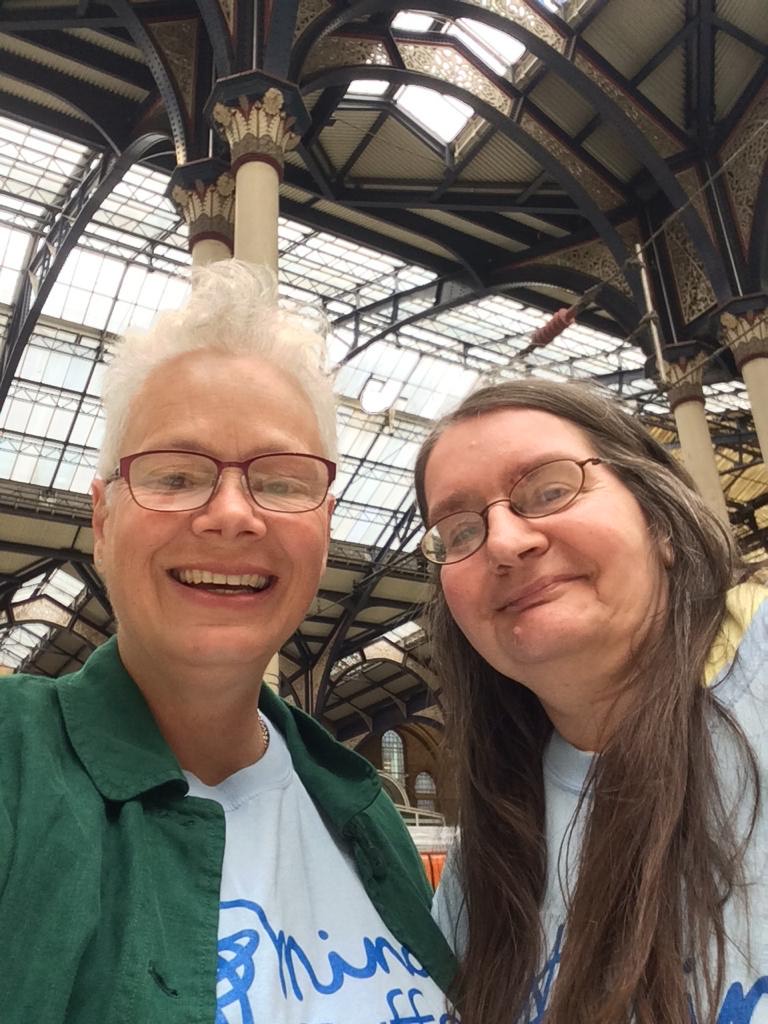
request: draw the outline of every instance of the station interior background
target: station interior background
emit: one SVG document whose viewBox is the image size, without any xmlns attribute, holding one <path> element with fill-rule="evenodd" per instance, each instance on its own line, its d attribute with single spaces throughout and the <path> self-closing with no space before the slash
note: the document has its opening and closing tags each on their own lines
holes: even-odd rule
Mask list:
<svg viewBox="0 0 768 1024">
<path fill-rule="evenodd" d="M 322 305 L 330 322 L 329 357 L 335 372 L 341 454 L 331 556 L 322 587 L 301 628 L 280 654 L 279 690 L 374 762 L 425 851 L 440 851 L 455 813 L 450 783 L 442 774 L 440 684 L 433 671 L 422 621 L 430 574 L 420 555 L 410 475 L 416 451 L 431 423 L 480 382 L 522 376 L 593 378 L 615 394 L 682 458 L 674 389 L 697 384 L 728 515 L 748 558 L 760 561 L 768 554 L 768 473 L 737 349 L 747 335 L 760 362 L 768 359 L 768 23 L 764 0 L 433 0 L 425 5 L 314 0 L 114 0 L 110 2 L 7 0 L 0 7 L 0 657 L 4 670 L 58 675 L 75 669 L 115 628 L 108 597 L 93 567 L 88 495 L 101 435 L 100 384 L 111 343 L 129 323 L 144 324 L 183 297 L 191 257 L 188 225 L 178 199 L 179 167 L 227 161 L 226 142 L 212 129 L 208 101 L 215 82 L 259 71 L 251 83 L 279 80 L 303 113 L 300 144 L 284 154 L 278 233 L 280 288 L 285 296 Z M 557 310 L 579 304 L 572 323 L 541 346 L 531 340 Z M 652 295 L 648 306 L 635 250 L 641 244 Z M 723 314 L 737 317 L 739 336 L 724 334 Z M 673 370 L 662 380 L 658 352 Z"/>
</svg>

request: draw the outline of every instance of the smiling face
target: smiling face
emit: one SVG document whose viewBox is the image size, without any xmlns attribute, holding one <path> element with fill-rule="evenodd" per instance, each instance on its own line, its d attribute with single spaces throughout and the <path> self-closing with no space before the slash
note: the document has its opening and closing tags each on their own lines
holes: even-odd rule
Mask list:
<svg viewBox="0 0 768 1024">
<path fill-rule="evenodd" d="M 622 678 L 632 651 L 648 631 L 664 590 L 660 561 L 639 504 L 627 488 L 605 464 L 586 466 L 586 487 L 568 508 L 540 519 L 523 519 L 501 503 L 489 509 L 487 542 L 466 560 L 441 567 L 441 584 L 451 614 L 471 644 L 496 670 L 529 686 L 547 706 L 576 707 Z M 441 435 L 427 461 L 424 484 L 430 525 L 447 513 L 461 509 L 481 510 L 490 502 L 505 496 L 514 482 L 536 465 L 558 458 L 586 459 L 597 454 L 585 434 L 571 422 L 539 410 L 505 409 L 454 423 Z"/>
<path fill-rule="evenodd" d="M 165 672 L 192 666 L 261 677 L 267 663 L 300 624 L 317 589 L 327 554 L 332 498 L 310 513 L 265 512 L 254 504 L 237 469 L 227 469 L 207 506 L 190 512 L 158 512 L 141 508 L 133 501 L 125 480 L 94 483 L 94 548 L 118 621 L 118 641 L 122 658 L 136 678 L 161 667 Z M 277 450 L 323 455 L 315 414 L 300 388 L 277 368 L 257 358 L 199 351 L 168 360 L 152 373 L 132 403 L 132 416 L 120 446 L 121 455 L 156 449 L 192 450 L 233 462 Z"/>
</svg>

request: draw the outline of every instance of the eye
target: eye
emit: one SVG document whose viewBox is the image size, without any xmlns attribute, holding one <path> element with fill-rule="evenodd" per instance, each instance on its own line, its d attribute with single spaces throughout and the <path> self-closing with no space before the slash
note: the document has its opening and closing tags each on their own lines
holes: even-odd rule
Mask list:
<svg viewBox="0 0 768 1024">
<path fill-rule="evenodd" d="M 141 485 L 154 490 L 166 492 L 178 492 L 197 489 L 210 483 L 206 474 L 177 470 L 179 471 L 170 470 L 165 472 L 157 472 L 141 480 Z"/>
<path fill-rule="evenodd" d="M 560 504 L 565 500 L 570 497 L 573 492 L 573 488 L 569 484 L 559 483 L 549 483 L 544 485 L 532 492 L 529 499 L 531 504 L 539 507 L 543 507 Z"/>
<path fill-rule="evenodd" d="M 188 474 L 177 473 L 173 474 L 169 474 L 159 479 L 157 483 L 162 489 L 169 490 L 183 490 L 195 484 L 193 480 Z"/>
<path fill-rule="evenodd" d="M 454 522 L 449 521 L 441 526 L 440 534 L 446 548 L 453 551 L 460 550 L 474 543 L 482 529 L 482 521 L 477 521 L 473 519 L 461 518 Z"/>
<path fill-rule="evenodd" d="M 309 493 L 310 487 L 306 481 L 293 477 L 271 477 L 251 480 L 251 486 L 255 491 L 276 496 L 289 496 Z"/>
</svg>

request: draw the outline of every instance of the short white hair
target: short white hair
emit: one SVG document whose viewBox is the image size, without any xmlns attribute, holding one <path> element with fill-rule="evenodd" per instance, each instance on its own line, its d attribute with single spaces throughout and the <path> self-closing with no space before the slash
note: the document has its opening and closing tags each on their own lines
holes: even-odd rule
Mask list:
<svg viewBox="0 0 768 1024">
<path fill-rule="evenodd" d="M 130 328 L 113 348 L 113 357 L 106 367 L 102 392 L 105 426 L 97 473 L 105 479 L 117 466 L 134 399 L 148 378 L 162 364 L 185 353 L 204 350 L 226 355 L 251 356 L 263 359 L 289 375 L 303 391 L 316 415 L 324 456 L 335 461 L 337 452 L 335 398 L 330 374 L 326 371 L 326 347 L 327 321 L 321 309 L 278 300 L 276 277 L 267 268 L 232 259 L 192 268 L 190 293 L 180 309 L 160 313 L 148 329 Z"/>
</svg>

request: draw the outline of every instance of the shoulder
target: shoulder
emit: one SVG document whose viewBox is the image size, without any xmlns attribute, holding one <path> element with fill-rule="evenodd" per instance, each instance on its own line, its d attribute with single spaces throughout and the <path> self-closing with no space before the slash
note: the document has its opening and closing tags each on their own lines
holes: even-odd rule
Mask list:
<svg viewBox="0 0 768 1024">
<path fill-rule="evenodd" d="M 467 940 L 467 922 L 466 899 L 461 875 L 459 839 L 456 839 L 448 852 L 445 866 L 432 904 L 432 914 L 441 931 L 455 953 L 459 956 L 463 955 Z"/>
<path fill-rule="evenodd" d="M 49 718 L 55 718 L 58 714 L 58 701 L 57 692 L 62 681 L 34 675 L 18 674 L 0 678 L 0 729 L 12 728 L 14 731 L 28 723 L 40 726 Z"/>
<path fill-rule="evenodd" d="M 705 675 L 705 683 L 714 687 L 717 697 L 728 706 L 735 706 L 746 694 L 766 700 L 768 696 L 768 588 L 754 582 L 746 582 L 734 588 L 728 593 L 724 618 L 710 654 Z"/>
</svg>

